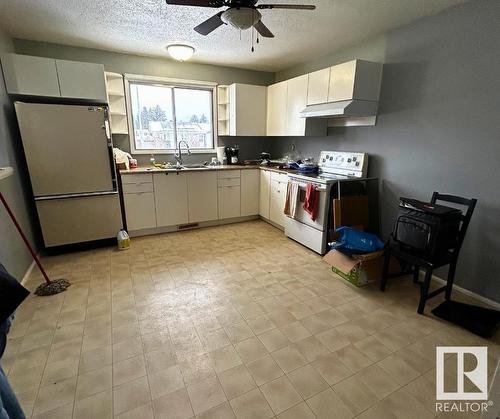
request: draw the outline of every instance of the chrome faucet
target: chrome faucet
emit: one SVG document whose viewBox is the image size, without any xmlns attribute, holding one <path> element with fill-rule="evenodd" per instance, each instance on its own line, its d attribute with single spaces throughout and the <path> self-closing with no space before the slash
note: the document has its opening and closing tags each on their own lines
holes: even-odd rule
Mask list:
<svg viewBox="0 0 500 419">
<path fill-rule="evenodd" d="M 187 142 L 183 140 L 182 140 L 178 142 L 177 152 L 174 155 L 176 161 L 176 165 L 177 167 L 181 167 L 183 162 L 182 161 L 182 155 L 181 144 L 184 143 L 187 150 L 188 155 L 192 155 L 191 154 L 190 148 Z"/>
</svg>

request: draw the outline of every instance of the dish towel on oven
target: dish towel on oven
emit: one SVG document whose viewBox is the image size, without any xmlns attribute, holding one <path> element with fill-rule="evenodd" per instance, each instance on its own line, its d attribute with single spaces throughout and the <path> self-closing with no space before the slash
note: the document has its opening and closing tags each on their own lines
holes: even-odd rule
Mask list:
<svg viewBox="0 0 500 419">
<path fill-rule="evenodd" d="M 284 214 L 291 218 L 295 218 L 297 210 L 297 206 L 299 189 L 299 185 L 297 182 L 293 182 L 289 181 L 287 185 L 286 199 L 285 201 Z"/>
<path fill-rule="evenodd" d="M 316 187 L 316 186 L 310 183 L 307 183 L 305 196 L 303 208 L 310 216 L 311 220 L 315 221 L 318 215 L 319 205 L 319 192 Z"/>
</svg>

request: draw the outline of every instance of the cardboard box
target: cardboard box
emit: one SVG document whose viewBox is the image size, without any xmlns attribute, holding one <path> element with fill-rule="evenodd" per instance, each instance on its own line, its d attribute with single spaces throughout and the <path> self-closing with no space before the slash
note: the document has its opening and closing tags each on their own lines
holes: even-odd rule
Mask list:
<svg viewBox="0 0 500 419">
<path fill-rule="evenodd" d="M 336 250 L 332 250 L 324 256 L 322 259 L 332 267 L 332 271 L 355 286 L 362 286 L 374 281 L 381 279 L 384 259 L 384 250 L 376 252 L 358 255 L 347 256 Z"/>
</svg>

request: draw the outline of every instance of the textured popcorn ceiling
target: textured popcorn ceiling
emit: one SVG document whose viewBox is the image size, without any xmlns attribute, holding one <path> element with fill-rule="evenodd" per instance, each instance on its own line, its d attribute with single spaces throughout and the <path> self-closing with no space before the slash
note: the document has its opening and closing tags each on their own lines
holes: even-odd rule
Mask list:
<svg viewBox="0 0 500 419">
<path fill-rule="evenodd" d="M 277 71 L 322 55 L 411 22 L 423 16 L 434 14 L 450 6 L 464 2 L 464 0 L 260 0 L 260 3 L 292 3 L 315 4 L 318 8 L 314 11 L 278 10 L 262 10 L 263 21 L 275 35 L 275 39 L 262 39 L 252 54 L 250 50 L 251 31 L 241 33 L 232 27 L 222 26 L 208 36 L 198 35 L 192 28 L 220 10 L 214 9 L 165 5 L 164 0 L 0 0 L 0 26 L 12 37 L 145 55 L 166 56 L 164 46 L 170 43 L 187 43 L 195 47 L 197 51 L 192 61 L 225 65 L 260 70 Z"/>
</svg>

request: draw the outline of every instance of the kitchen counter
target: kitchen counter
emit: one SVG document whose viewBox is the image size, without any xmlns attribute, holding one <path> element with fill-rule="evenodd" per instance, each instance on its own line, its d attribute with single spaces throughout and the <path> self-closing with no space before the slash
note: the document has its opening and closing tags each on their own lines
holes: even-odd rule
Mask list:
<svg viewBox="0 0 500 419">
<path fill-rule="evenodd" d="M 145 167 L 140 167 L 133 169 L 124 170 L 120 170 L 120 175 L 147 173 L 174 172 L 179 171 L 183 172 L 194 171 L 202 171 L 225 170 L 240 170 L 259 169 L 268 170 L 281 173 L 295 173 L 298 171 L 291 169 L 280 169 L 276 167 L 271 166 L 249 165 L 220 165 L 216 166 L 209 166 L 202 168 L 184 168 L 179 170 L 175 168 L 163 169 L 149 166 Z"/>
</svg>

